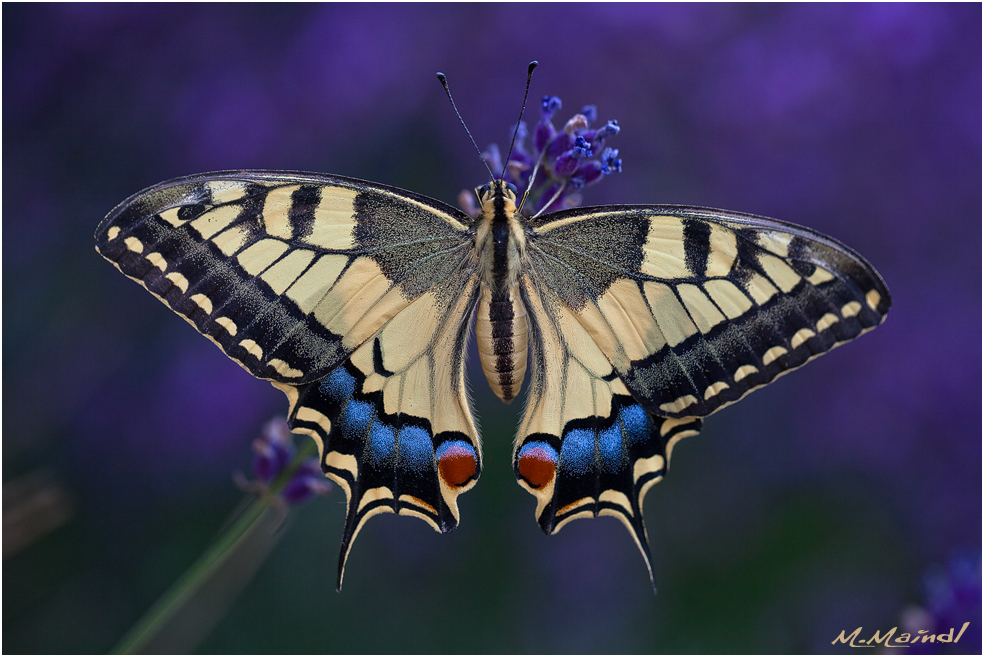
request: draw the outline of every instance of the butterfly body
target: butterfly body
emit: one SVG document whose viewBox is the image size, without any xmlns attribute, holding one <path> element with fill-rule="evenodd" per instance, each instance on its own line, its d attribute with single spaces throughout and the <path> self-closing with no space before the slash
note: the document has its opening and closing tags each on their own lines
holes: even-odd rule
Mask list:
<svg viewBox="0 0 984 657">
<path fill-rule="evenodd" d="M 480 359 L 491 388 L 507 402 L 527 383 L 526 405 L 514 443 L 513 466 L 519 484 L 537 498 L 536 521 L 549 534 L 573 519 L 611 514 L 628 528 L 652 572 L 642 510 L 644 494 L 665 474 L 674 443 L 699 431 L 702 418 L 883 322 L 892 300 L 879 274 L 857 253 L 815 231 L 761 217 L 685 206 L 650 205 L 579 208 L 527 218 L 516 210 L 516 191 L 498 180 L 478 190 L 482 212 L 476 217 L 419 194 L 340 176 L 294 172 L 226 171 L 171 180 L 135 194 L 111 212 L 96 230 L 97 251 L 187 320 L 254 376 L 268 380 L 288 396 L 290 426 L 317 440 L 323 470 L 346 492 L 348 503 L 339 564 L 339 584 L 352 543 L 367 519 L 382 512 L 413 516 L 444 533 L 458 526 L 457 496 L 474 486 L 483 468 L 479 435 L 465 388 L 467 342 L 474 322 Z"/>
<path fill-rule="evenodd" d="M 522 384 L 526 369 L 528 337 L 527 313 L 520 297 L 519 280 L 526 259 L 526 239 L 527 223 L 516 207 L 516 190 L 501 180 L 497 180 L 475 191 L 481 202 L 481 213 L 477 219 L 475 245 L 481 284 L 481 294 L 477 313 L 476 330 L 480 360 L 489 385 L 501 400 L 508 402 L 515 398 Z"/>
</svg>

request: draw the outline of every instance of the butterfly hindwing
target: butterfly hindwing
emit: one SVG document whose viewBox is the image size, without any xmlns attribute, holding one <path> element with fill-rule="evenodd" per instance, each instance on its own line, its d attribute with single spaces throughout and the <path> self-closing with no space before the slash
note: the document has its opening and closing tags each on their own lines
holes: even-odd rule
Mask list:
<svg viewBox="0 0 984 657">
<path fill-rule="evenodd" d="M 652 578 L 651 559 L 642 511 L 644 497 L 650 487 L 663 477 L 674 442 L 700 431 L 699 418 L 668 419 L 653 416 L 635 400 L 601 350 L 554 291 L 537 279 L 535 273 L 521 281 L 522 298 L 530 316 L 531 376 L 527 405 L 514 448 L 514 469 L 519 483 L 537 498 L 536 518 L 542 529 L 551 535 L 573 519 L 612 515 L 619 519 L 630 531 L 644 557 Z"/>
<path fill-rule="evenodd" d="M 700 430 L 701 418 L 882 322 L 891 302 L 880 276 L 855 252 L 816 232 L 764 218 L 677 206 L 613 206 L 562 211 L 534 220 L 528 241 L 529 273 L 522 282 L 523 300 L 530 316 L 531 374 L 528 403 L 514 449 L 514 467 L 519 483 L 537 498 L 536 518 L 548 534 L 575 518 L 614 514 L 630 530 L 652 571 L 642 511 L 644 494 L 665 474 L 673 443 Z"/>
<path fill-rule="evenodd" d="M 292 404 L 288 419 L 293 430 L 309 434 L 318 442 L 323 470 L 347 492 L 348 508 L 339 563 L 339 589 L 350 547 L 366 519 L 379 513 L 397 513 L 421 518 L 439 532 L 451 531 L 458 525 L 457 495 L 471 488 L 481 472 L 480 442 L 468 403 L 464 374 L 467 338 L 478 289 L 474 274 L 459 272 L 441 285 L 423 295 L 385 325 L 379 333 L 356 350 L 347 361 L 322 380 L 297 387 L 284 387 Z"/>
<path fill-rule="evenodd" d="M 113 210 L 96 229 L 97 250 L 128 276 L 138 281 L 213 341 L 254 376 L 283 383 L 307 383 L 325 376 L 387 321 L 459 265 L 468 252 L 467 216 L 444 204 L 392 188 L 336 176 L 287 172 L 242 171 L 205 174 L 172 180 L 138 193 Z"/>
<path fill-rule="evenodd" d="M 679 206 L 613 206 L 565 211 L 543 217 L 530 244 L 531 263 L 608 358 L 635 399 L 653 414 L 668 417 L 706 416 L 814 358 L 880 324 L 891 303 L 888 290 L 877 272 L 860 256 L 838 242 L 810 230 L 761 217 Z"/>
</svg>

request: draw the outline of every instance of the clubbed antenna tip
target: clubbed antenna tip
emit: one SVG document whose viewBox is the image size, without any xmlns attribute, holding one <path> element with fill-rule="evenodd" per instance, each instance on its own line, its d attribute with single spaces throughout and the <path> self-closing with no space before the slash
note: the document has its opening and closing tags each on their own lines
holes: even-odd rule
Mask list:
<svg viewBox="0 0 984 657">
<path fill-rule="evenodd" d="M 521 110 L 507 155 L 504 161 L 504 167 L 500 177 L 504 179 L 506 170 L 519 130 L 519 125 L 522 120 L 523 115 L 525 111 L 531 79 L 533 72 L 538 65 L 538 61 L 534 60 L 529 63 L 528 70 L 527 81 Z M 530 182 L 532 185 L 532 178 Z"/>
</svg>

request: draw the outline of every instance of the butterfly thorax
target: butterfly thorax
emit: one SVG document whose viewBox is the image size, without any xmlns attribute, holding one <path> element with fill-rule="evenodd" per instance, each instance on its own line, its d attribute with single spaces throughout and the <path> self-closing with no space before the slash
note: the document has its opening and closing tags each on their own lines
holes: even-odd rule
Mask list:
<svg viewBox="0 0 984 657">
<path fill-rule="evenodd" d="M 519 279 L 525 257 L 525 220 L 517 210 L 515 188 L 499 179 L 475 191 L 481 203 L 482 211 L 476 221 L 475 247 L 481 284 L 481 294 L 477 313 L 476 330 L 480 360 L 490 387 L 505 402 L 511 401 L 520 390 L 526 369 L 528 327 L 525 308 L 519 295 Z"/>
</svg>

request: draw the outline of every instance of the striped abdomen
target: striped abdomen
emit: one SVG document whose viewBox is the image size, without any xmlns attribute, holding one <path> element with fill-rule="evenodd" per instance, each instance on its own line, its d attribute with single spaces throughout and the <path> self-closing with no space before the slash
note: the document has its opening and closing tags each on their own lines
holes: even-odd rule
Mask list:
<svg viewBox="0 0 984 657">
<path fill-rule="evenodd" d="M 497 396 L 505 402 L 511 401 L 520 391 L 526 369 L 528 328 L 526 310 L 519 296 L 518 286 L 513 286 L 498 294 L 494 294 L 488 286 L 483 286 L 477 313 L 476 330 L 478 349 L 483 370 L 490 386 Z"/>
</svg>

